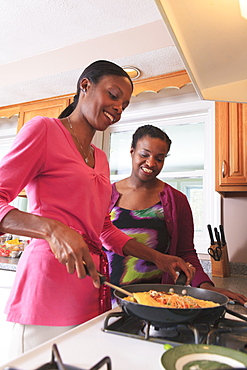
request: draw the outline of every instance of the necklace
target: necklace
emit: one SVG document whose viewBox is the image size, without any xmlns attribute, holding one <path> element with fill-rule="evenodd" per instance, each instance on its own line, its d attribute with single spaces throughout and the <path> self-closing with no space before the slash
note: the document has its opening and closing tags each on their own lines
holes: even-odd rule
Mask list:
<svg viewBox="0 0 247 370">
<path fill-rule="evenodd" d="M 82 151 L 85 158 L 84 159 L 86 164 L 88 164 L 89 160 L 90 150 L 89 148 L 89 152 L 87 156 L 86 154 L 81 143 L 76 134 L 70 121 L 69 115 L 68 117 L 67 115 L 67 119 L 69 126 L 73 133 L 75 138 L 77 141 Z"/>
</svg>

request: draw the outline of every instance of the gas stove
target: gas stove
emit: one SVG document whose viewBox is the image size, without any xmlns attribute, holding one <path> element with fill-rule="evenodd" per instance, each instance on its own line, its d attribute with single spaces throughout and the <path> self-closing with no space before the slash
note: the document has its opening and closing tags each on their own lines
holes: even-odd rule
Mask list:
<svg viewBox="0 0 247 370">
<path fill-rule="evenodd" d="M 227 347 L 247 353 L 247 322 L 227 318 L 223 316 L 217 320 L 214 324 L 201 323 L 197 321 L 183 324 L 178 324 L 169 326 L 155 325 L 151 323 L 129 315 L 123 311 L 122 312 L 112 313 L 106 316 L 102 330 L 106 333 L 115 334 L 152 342 L 170 345 L 174 347 L 183 344 L 212 344 Z"/>
</svg>

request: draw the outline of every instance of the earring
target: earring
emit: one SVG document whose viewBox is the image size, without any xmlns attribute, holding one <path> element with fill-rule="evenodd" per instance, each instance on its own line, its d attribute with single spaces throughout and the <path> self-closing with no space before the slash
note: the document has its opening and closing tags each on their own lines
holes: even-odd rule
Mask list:
<svg viewBox="0 0 247 370">
<path fill-rule="evenodd" d="M 85 89 L 81 87 L 80 90 L 84 92 L 85 94 L 86 92 L 86 90 Z"/>
</svg>

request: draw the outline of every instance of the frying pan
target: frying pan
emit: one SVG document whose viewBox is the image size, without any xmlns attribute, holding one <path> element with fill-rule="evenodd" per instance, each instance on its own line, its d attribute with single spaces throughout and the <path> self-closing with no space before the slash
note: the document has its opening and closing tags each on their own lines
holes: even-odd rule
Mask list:
<svg viewBox="0 0 247 370">
<path fill-rule="evenodd" d="M 151 290 L 170 292 L 168 291 L 172 288 L 175 293 L 183 295 L 184 288 L 186 290 L 186 294 L 198 299 L 209 300 L 219 304 L 219 306 L 207 308 L 199 308 L 187 309 L 177 308 L 155 307 L 148 306 L 124 300 L 125 294 L 116 290 L 115 289 L 114 294 L 118 303 L 128 315 L 137 317 L 143 320 L 148 321 L 157 326 L 165 326 L 194 322 L 196 321 L 202 323 L 213 323 L 226 311 L 232 314 L 235 314 L 225 307 L 229 300 L 225 295 L 205 289 L 181 286 L 177 285 L 155 284 L 141 284 L 137 285 L 128 285 L 123 288 L 131 293 L 138 292 L 143 292 Z"/>
<path fill-rule="evenodd" d="M 226 312 L 239 318 L 247 322 L 247 318 L 233 311 L 229 310 L 226 306 L 229 301 L 228 297 L 222 294 L 201 288 L 184 287 L 187 278 L 184 272 L 180 272 L 175 285 L 157 284 L 149 284 L 129 285 L 124 287 L 123 289 L 112 284 L 106 280 L 106 277 L 98 272 L 101 284 L 105 284 L 114 289 L 114 294 L 119 304 L 127 314 L 149 322 L 157 326 L 166 326 L 194 322 L 206 323 L 209 324 L 214 323 Z M 198 308 L 186 309 L 148 306 L 124 300 L 127 295 L 131 296 L 135 292 L 145 292 L 151 290 L 170 292 L 168 291 L 172 288 L 175 293 L 182 295 L 186 294 L 198 299 L 207 300 L 212 301 L 219 304 L 219 306 L 206 308 Z M 89 272 L 86 265 L 84 265 L 86 272 L 89 276 Z"/>
</svg>

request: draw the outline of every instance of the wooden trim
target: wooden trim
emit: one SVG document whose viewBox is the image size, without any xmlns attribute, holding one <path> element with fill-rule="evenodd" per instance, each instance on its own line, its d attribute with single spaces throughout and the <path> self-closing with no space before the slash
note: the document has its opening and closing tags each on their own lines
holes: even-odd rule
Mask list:
<svg viewBox="0 0 247 370">
<path fill-rule="evenodd" d="M 136 96 L 142 92 L 147 91 L 152 91 L 156 93 L 165 88 L 175 88 L 180 89 L 185 86 L 192 83 L 186 71 L 182 69 L 182 71 L 175 72 L 144 79 L 138 80 L 133 82 L 134 87 L 133 96 Z M 65 98 L 72 99 L 75 93 L 63 95 L 42 99 L 23 103 L 14 105 L 0 107 L 0 116 L 7 114 L 6 116 L 12 112 L 18 112 L 16 114 L 20 112 L 21 108 L 24 109 L 26 105 L 33 103 L 55 101 L 53 100 L 58 99 Z"/>
<path fill-rule="evenodd" d="M 21 109 L 22 108 L 33 103 L 46 102 L 48 102 L 53 101 L 57 99 L 66 98 L 70 99 L 75 95 L 72 93 L 70 94 L 69 94 L 57 96 L 31 101 L 26 102 L 13 105 L 6 106 L 0 107 L 0 116 L 2 116 L 2 112 L 4 112 L 10 110 L 16 110 L 20 111 Z"/>
<path fill-rule="evenodd" d="M 0 117 L 9 118 L 10 118 L 15 115 L 18 115 L 19 117 L 20 111 L 20 106 L 18 105 L 14 106 L 11 106 L 3 108 L 0 108 Z"/>
<path fill-rule="evenodd" d="M 133 96 L 136 96 L 141 93 L 145 91 L 145 92 L 150 91 L 158 93 L 161 90 L 165 88 L 173 88 L 180 89 L 185 86 L 192 83 L 186 71 L 182 69 L 182 71 L 175 72 L 168 74 L 153 77 L 145 79 L 139 80 L 133 82 L 134 86 Z"/>
</svg>

